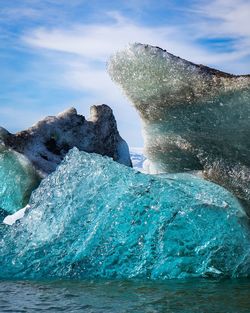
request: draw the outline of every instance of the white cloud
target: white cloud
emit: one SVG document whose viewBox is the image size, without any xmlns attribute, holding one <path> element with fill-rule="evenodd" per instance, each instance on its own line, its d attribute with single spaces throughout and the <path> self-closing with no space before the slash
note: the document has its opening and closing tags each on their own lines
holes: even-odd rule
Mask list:
<svg viewBox="0 0 250 313">
<path fill-rule="evenodd" d="M 249 17 L 250 9 L 250 2 L 247 0 L 213 0 L 201 6 L 199 12 L 204 16 L 213 19 L 218 19 L 221 26 L 217 28 L 217 32 L 222 32 L 227 33 L 231 35 L 234 34 L 238 36 L 241 35 L 250 35 L 250 21 Z"/>
<path fill-rule="evenodd" d="M 195 60 L 198 62 L 210 63 L 216 60 L 225 60 L 225 56 L 229 59 L 237 56 L 227 54 L 215 55 L 207 52 L 192 40 L 192 37 L 188 38 L 187 34 L 179 27 L 164 26 L 162 27 L 147 27 L 136 23 L 126 18 L 117 13 L 113 12 L 108 15 L 113 16 L 113 21 L 107 25 L 100 24 L 80 25 L 74 26 L 69 30 L 57 28 L 51 29 L 41 28 L 37 29 L 23 37 L 24 41 L 31 46 L 60 52 L 74 54 L 86 58 L 90 61 L 100 61 L 105 62 L 109 56 L 117 50 L 122 48 L 129 43 L 134 42 L 140 42 L 160 46 L 176 54 L 186 58 Z"/>
<path fill-rule="evenodd" d="M 140 42 L 160 46 L 175 54 L 198 63 L 202 63 L 219 67 L 229 63 L 232 63 L 232 71 L 239 66 L 240 59 L 246 55 L 247 51 L 243 49 L 233 49 L 232 51 L 221 53 L 208 51 L 196 42 L 197 37 L 189 34 L 196 29 L 188 28 L 185 30 L 179 26 L 174 27 L 170 26 L 152 27 L 140 25 L 129 19 L 117 12 L 109 12 L 110 21 L 105 24 L 100 24 L 72 25 L 71 29 L 57 28 L 38 28 L 28 33 L 22 38 L 25 43 L 45 54 L 49 51 L 50 62 L 54 59 L 55 63 L 61 65 L 61 70 L 58 74 L 57 82 L 67 87 L 84 91 L 93 94 L 93 99 L 99 99 L 101 96 L 105 101 L 120 102 L 124 102 L 121 94 L 110 80 L 106 72 L 105 64 L 109 56 L 126 45 L 131 42 Z M 206 5 L 201 8 L 196 8 L 196 14 L 203 15 L 210 17 L 211 13 L 211 7 Z M 212 1 L 212 6 L 222 5 L 225 1 L 224 0 Z M 222 18 L 222 9 L 217 8 L 217 16 Z M 203 34 L 206 34 L 207 29 L 203 29 Z M 227 8 L 224 9 L 227 15 Z M 196 24 L 195 28 L 200 29 Z"/>
<path fill-rule="evenodd" d="M 213 0 L 208 4 L 200 1 L 192 10 L 193 21 L 188 24 L 184 25 L 145 26 L 125 17 L 117 12 L 106 13 L 110 20 L 105 23 L 72 24 L 70 28 L 56 26 L 37 28 L 25 33 L 22 40 L 25 44 L 49 58 L 49 62 L 55 63 L 61 67 L 60 71 L 53 74 L 56 78 L 57 84 L 72 89 L 81 90 L 90 103 L 105 102 L 113 107 L 119 123 L 124 130 L 127 123 L 123 122 L 133 119 L 137 120 L 134 111 L 125 105 L 126 101 L 119 91 L 110 80 L 106 72 L 106 62 L 110 55 L 132 42 L 141 42 L 159 46 L 175 54 L 194 62 L 213 66 L 236 73 L 246 72 L 246 63 L 244 58 L 250 55 L 250 23 L 248 17 L 250 4 L 243 0 L 236 1 L 228 0 Z M 227 52 L 223 52 L 208 50 L 206 45 L 198 43 L 200 39 L 215 38 L 232 38 L 234 43 Z M 139 132 L 139 127 L 135 130 Z"/>
<path fill-rule="evenodd" d="M 236 39 L 236 43 L 246 42 L 250 45 L 250 4 L 249 0 L 213 0 L 205 3 L 203 0 L 195 7 L 194 12 L 204 21 L 198 20 L 202 27 L 200 28 L 202 32 L 200 33 L 204 36 L 215 37 L 228 38 L 228 37 Z M 250 49 L 246 52 L 250 53 Z M 237 45 L 235 48 L 237 49 Z"/>
<path fill-rule="evenodd" d="M 185 28 L 181 25 L 177 26 L 148 27 L 143 25 L 140 25 L 116 12 L 111 12 L 107 14 L 111 17 L 111 21 L 106 24 L 96 24 L 72 25 L 71 29 L 55 28 L 38 28 L 27 34 L 22 38 L 26 43 L 35 48 L 40 48 L 75 55 L 82 58 L 81 62 L 89 67 L 90 62 L 105 62 L 113 52 L 122 48 L 128 43 L 133 42 L 140 42 L 160 46 L 175 54 L 198 63 L 223 65 L 227 62 L 236 61 L 245 56 L 250 52 L 244 49 L 250 40 L 250 23 L 248 17 L 248 13 L 250 10 L 250 5 L 242 0 L 237 6 L 232 0 L 214 0 L 208 5 L 198 6 L 194 11 L 198 17 L 204 17 L 208 18 L 207 22 L 198 20 L 197 22 L 189 25 Z M 232 36 L 237 38 L 235 46 L 230 52 L 219 53 L 208 51 L 196 42 L 197 37 L 201 38 L 216 37 Z"/>
</svg>

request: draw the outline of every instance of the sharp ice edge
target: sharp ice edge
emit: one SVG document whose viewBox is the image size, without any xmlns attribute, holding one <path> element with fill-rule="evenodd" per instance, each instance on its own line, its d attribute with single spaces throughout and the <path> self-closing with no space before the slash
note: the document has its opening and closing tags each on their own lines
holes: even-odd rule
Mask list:
<svg viewBox="0 0 250 313">
<path fill-rule="evenodd" d="M 90 111 L 92 116 L 87 121 L 84 116 L 78 115 L 76 109 L 71 108 L 55 116 L 49 116 L 40 121 L 28 129 L 11 135 L 6 129 L 0 127 L 0 208 L 9 213 L 13 213 L 26 205 L 29 199 L 31 193 L 38 185 L 41 179 L 56 169 L 70 148 L 75 146 L 82 150 L 89 152 L 95 152 L 104 155 L 108 155 L 118 162 L 131 167 L 131 162 L 127 143 L 122 139 L 118 131 L 115 118 L 110 107 L 104 104 L 92 106 Z"/>
<path fill-rule="evenodd" d="M 108 278 L 129 278 L 136 277 L 158 279 L 213 276 L 230 277 L 250 276 L 249 229 L 246 224 L 246 217 L 238 201 L 226 190 L 216 185 L 188 174 L 157 176 L 146 175 L 119 164 L 106 157 L 78 151 L 76 148 L 71 150 L 57 170 L 42 181 L 38 189 L 33 193 L 29 204 L 30 208 L 19 222 L 1 229 L 0 277 L 4 278 L 33 279 L 58 277 L 79 278 L 103 277 Z"/>
<path fill-rule="evenodd" d="M 148 160 L 144 169 L 152 173 L 195 171 L 201 171 L 204 177 L 225 187 L 236 195 L 244 204 L 246 209 L 250 215 L 250 145 L 249 141 L 250 133 L 250 76 L 238 76 L 225 73 L 200 65 L 192 63 L 175 56 L 160 48 L 136 43 L 123 50 L 116 53 L 111 59 L 108 65 L 108 71 L 112 79 L 121 86 L 123 90 L 140 114 L 143 122 L 143 132 L 145 144 L 145 154 Z"/>
</svg>

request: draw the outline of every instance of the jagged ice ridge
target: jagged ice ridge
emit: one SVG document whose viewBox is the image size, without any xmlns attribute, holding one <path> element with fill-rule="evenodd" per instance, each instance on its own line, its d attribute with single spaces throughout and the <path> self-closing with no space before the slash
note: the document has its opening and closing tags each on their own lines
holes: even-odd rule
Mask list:
<svg viewBox="0 0 250 313">
<path fill-rule="evenodd" d="M 131 162 L 127 143 L 121 137 L 118 131 L 116 121 L 111 108 L 104 104 L 92 106 L 90 110 L 90 117 L 87 121 L 85 117 L 77 113 L 76 109 L 71 108 L 55 116 L 50 116 L 45 118 L 26 130 L 13 134 L 0 127 L 0 209 L 12 213 L 26 205 L 29 199 L 31 193 L 38 185 L 41 179 L 55 170 L 69 150 L 74 147 L 84 151 L 97 153 L 111 157 L 116 161 L 127 166 L 131 166 Z"/>
<path fill-rule="evenodd" d="M 240 76 L 232 75 L 201 65 L 197 65 L 175 56 L 160 48 L 141 44 L 132 44 L 126 49 L 117 52 L 111 59 L 108 65 L 108 71 L 112 79 L 120 85 L 139 113 L 143 123 L 143 127 L 145 147 L 145 153 L 150 163 L 149 172 L 156 173 L 194 171 L 201 171 L 204 177 L 225 187 L 237 196 L 250 214 L 250 88 L 250 75 Z"/>
<path fill-rule="evenodd" d="M 29 202 L 30 207 L 23 218 L 12 226 L 2 225 L 0 240 L 0 278 L 34 279 L 62 277 L 63 278 L 131 278 L 135 277 L 157 279 L 196 277 L 233 277 L 250 276 L 250 235 L 245 214 L 237 200 L 226 190 L 214 184 L 188 174 L 160 176 L 145 175 L 105 157 L 95 154 L 89 154 L 73 148 L 56 170 L 41 182 L 39 188 L 34 191 Z"/>
</svg>

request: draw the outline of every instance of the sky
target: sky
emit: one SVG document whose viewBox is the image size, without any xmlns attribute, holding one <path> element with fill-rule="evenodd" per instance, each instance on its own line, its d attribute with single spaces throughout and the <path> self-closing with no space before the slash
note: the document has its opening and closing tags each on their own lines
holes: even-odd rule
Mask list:
<svg viewBox="0 0 250 313">
<path fill-rule="evenodd" d="M 144 0 L 102 0 L 0 0 L 0 125 L 13 133 L 26 128 L 45 116 L 54 115 L 72 106 L 87 118 L 91 105 L 105 103 L 113 109 L 120 133 L 130 146 L 143 147 L 140 120 L 135 110 L 119 88 L 111 80 L 106 71 L 106 65 L 110 56 L 130 43 L 137 42 L 159 46 L 174 54 L 193 62 L 210 66 L 235 74 L 250 74 L 250 0 Z"/>
</svg>

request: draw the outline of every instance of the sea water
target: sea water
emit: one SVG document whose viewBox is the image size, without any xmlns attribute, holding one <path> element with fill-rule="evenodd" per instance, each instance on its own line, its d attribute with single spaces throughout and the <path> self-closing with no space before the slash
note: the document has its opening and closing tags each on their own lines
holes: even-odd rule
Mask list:
<svg viewBox="0 0 250 313">
<path fill-rule="evenodd" d="M 70 280 L 42 281 L 0 281 L 0 312 L 30 313 L 45 312 L 55 313 L 60 312 L 117 313 L 165 313 L 169 312 L 180 313 L 249 313 L 250 309 L 250 280 L 246 279 L 236 280 L 220 280 L 192 279 L 187 280 L 150 281 L 144 280 L 88 280 L 74 281 Z"/>
<path fill-rule="evenodd" d="M 248 275 L 249 253 L 248 228 L 242 223 L 244 219 L 239 204 L 231 194 L 218 186 L 187 175 L 160 177 L 145 176 L 105 158 L 73 150 L 54 174 L 46 179 L 32 197 L 30 202 L 31 208 L 24 218 L 12 226 L 1 225 L 0 288 L 0 312 L 113 312 L 223 312 L 233 312 L 238 313 L 250 311 L 250 278 L 228 279 L 228 276 Z M 166 273 L 149 279 L 154 267 L 160 264 L 161 251 L 166 252 L 165 256 L 172 257 L 174 274 L 181 279 L 169 278 L 169 267 L 154 273 Z M 159 253 L 154 261 L 147 251 L 152 249 Z M 127 258 L 131 248 L 135 246 L 134 259 Z M 185 246 L 173 245 L 174 238 L 184 242 Z M 116 262 L 112 263 L 112 253 L 119 251 Z M 61 277 L 44 279 L 45 273 Z M 143 233 L 145 240 L 135 236 L 136 232 Z M 122 239 L 127 240 L 117 248 L 116 242 Z M 173 254 L 167 247 L 175 247 L 177 255 Z M 106 262 L 97 265 L 104 254 Z M 103 241 L 104 245 L 100 255 L 98 248 Z M 162 242 L 157 242 L 154 238 L 162 238 Z M 96 213 L 96 219 L 88 219 L 89 214 L 94 218 Z M 128 273 L 131 277 L 124 277 L 123 273 Z M 84 242 L 86 230 L 89 235 Z M 108 232 L 101 232 L 103 226 Z M 88 242 L 91 248 L 85 250 Z M 87 251 L 92 258 L 86 258 Z M 203 275 L 208 278 L 194 278 Z M 177 273 L 175 269 L 184 271 Z M 159 231 L 163 236 L 158 237 Z M 92 193 L 92 197 L 85 196 Z M 108 203 L 114 207 L 107 207 Z"/>
</svg>

